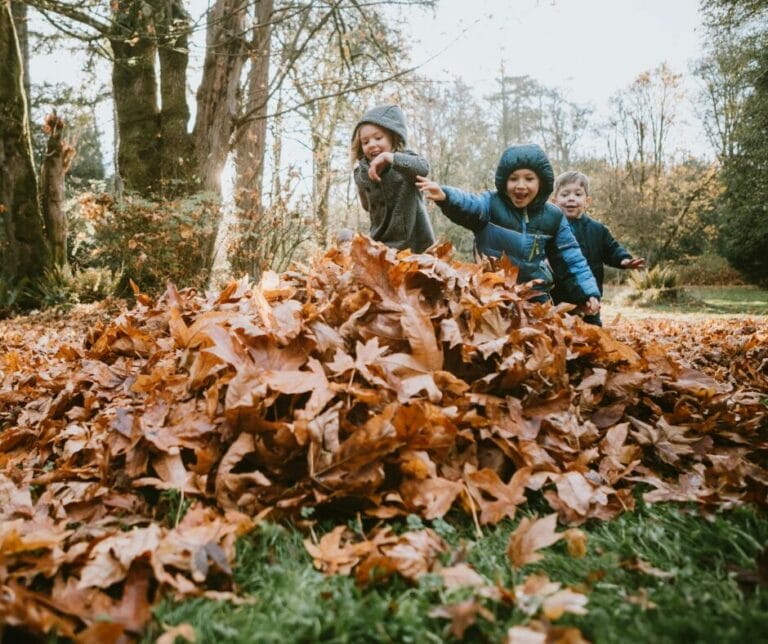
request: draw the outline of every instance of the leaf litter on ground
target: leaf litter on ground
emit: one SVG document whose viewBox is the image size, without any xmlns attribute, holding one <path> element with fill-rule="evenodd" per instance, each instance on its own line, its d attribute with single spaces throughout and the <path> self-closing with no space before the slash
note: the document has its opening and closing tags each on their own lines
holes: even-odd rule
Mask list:
<svg viewBox="0 0 768 644">
<path fill-rule="evenodd" d="M 395 251 L 357 235 L 348 250 L 332 249 L 306 266 L 295 266 L 283 274 L 266 271 L 256 285 L 243 278 L 208 296 L 171 286 L 157 301 L 137 291 L 134 309 L 77 319 L 14 319 L 0 325 L 0 619 L 34 632 L 111 641 L 140 633 L 161 593 L 238 599 L 231 572 L 235 540 L 262 518 L 295 518 L 309 508 L 346 517 L 358 513 L 384 520 L 413 514 L 435 520 L 455 507 L 470 514 L 478 527 L 514 517 L 531 492 L 541 492 L 553 511 L 541 542 L 511 535 L 510 561 L 522 566 L 556 538 L 553 519 L 574 527 L 590 519 L 608 520 L 634 508 L 636 485 L 643 484 L 645 501 L 693 501 L 705 512 L 749 502 L 766 503 L 767 332 L 749 321 L 707 323 L 681 329 L 661 321 L 617 325 L 613 331 L 587 325 L 559 308 L 529 302 L 530 289 L 516 284 L 517 269 L 506 260 L 480 265 L 455 262 L 446 243 L 419 255 Z M 341 527 L 306 545 L 319 569 L 352 574 L 364 585 L 373 576 L 439 574 L 442 539 L 427 529 L 396 536 L 385 526 L 352 542 Z M 583 595 L 533 576 L 519 590 L 486 592 L 536 598 L 529 635 L 566 610 L 583 611 Z M 190 508 L 170 522 L 160 515 L 160 495 L 173 490 Z M 456 634 L 484 610 L 468 604 L 452 610 Z M 485 589 L 467 566 L 443 574 Z M 566 537 L 578 553 L 578 533 Z"/>
</svg>

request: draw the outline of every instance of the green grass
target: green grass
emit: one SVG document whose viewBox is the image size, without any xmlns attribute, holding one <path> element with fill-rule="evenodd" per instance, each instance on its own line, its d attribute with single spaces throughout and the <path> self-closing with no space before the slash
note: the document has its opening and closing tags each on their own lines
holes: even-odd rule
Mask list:
<svg viewBox="0 0 768 644">
<path fill-rule="evenodd" d="M 747 286 L 711 287 L 692 287 L 685 287 L 692 297 L 703 302 L 709 310 L 714 312 L 764 315 L 768 314 L 768 291 Z"/>
<path fill-rule="evenodd" d="M 727 286 L 680 286 L 684 295 L 683 301 L 673 304 L 656 304 L 643 307 L 632 307 L 622 306 L 617 303 L 625 286 L 605 285 L 605 311 L 620 312 L 626 317 L 633 317 L 632 311 L 642 316 L 648 312 L 671 314 L 699 314 L 708 316 L 759 316 L 768 315 L 768 291 L 752 286 L 739 285 Z"/>
<path fill-rule="evenodd" d="M 588 533 L 588 554 L 582 559 L 571 558 L 562 542 L 544 551 L 544 560 L 515 573 L 508 564 L 505 553 L 508 537 L 515 524 L 508 522 L 485 531 L 483 539 L 476 539 L 470 520 L 457 516 L 434 525 L 454 547 L 466 546 L 470 563 L 489 579 L 511 587 L 532 572 L 545 571 L 551 579 L 588 591 L 588 615 L 564 617 L 560 622 L 578 626 L 587 638 L 596 642 L 751 642 L 768 633 L 768 588 L 738 583 L 738 571 L 755 571 L 757 554 L 768 544 L 768 518 L 751 508 L 739 508 L 707 519 L 685 506 L 665 504 L 640 506 L 638 510 L 606 523 L 590 523 L 582 528 Z M 158 624 L 190 623 L 197 632 L 198 642 L 416 642 L 451 641 L 446 620 L 429 618 L 430 608 L 467 597 L 469 590 L 445 591 L 437 577 L 427 575 L 415 587 L 398 578 L 366 590 L 358 588 L 350 577 L 327 577 L 314 570 L 298 530 L 265 523 L 239 542 L 236 579 L 241 593 L 254 599 L 255 604 L 243 605 L 199 599 L 176 602 L 166 598 L 157 608 L 153 624 L 143 638 L 150 643 L 162 630 Z M 481 620 L 466 632 L 466 641 L 501 641 L 508 628 L 527 619 L 520 611 L 485 601 L 496 621 Z M 664 579 L 635 571 L 621 564 L 635 556 L 675 576 Z M 627 599 L 643 594 L 648 599 L 645 606 Z"/>
</svg>

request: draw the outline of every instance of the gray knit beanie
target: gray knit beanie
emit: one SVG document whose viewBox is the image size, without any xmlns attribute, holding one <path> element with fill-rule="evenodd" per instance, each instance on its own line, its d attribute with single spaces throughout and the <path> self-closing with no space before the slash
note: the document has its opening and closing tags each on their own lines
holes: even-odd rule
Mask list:
<svg viewBox="0 0 768 644">
<path fill-rule="evenodd" d="M 402 140 L 405 146 L 407 139 L 407 127 L 405 117 L 399 106 L 395 105 L 384 105 L 375 107 L 366 112 L 356 125 L 353 135 L 356 133 L 360 126 L 367 123 L 373 124 L 387 129 L 398 135 Z"/>
</svg>

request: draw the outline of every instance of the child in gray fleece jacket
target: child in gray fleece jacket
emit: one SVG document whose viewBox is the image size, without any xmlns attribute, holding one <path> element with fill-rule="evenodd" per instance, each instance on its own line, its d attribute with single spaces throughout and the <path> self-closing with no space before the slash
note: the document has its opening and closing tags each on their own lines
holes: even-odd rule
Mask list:
<svg viewBox="0 0 768 644">
<path fill-rule="evenodd" d="M 353 161 L 357 161 L 354 177 L 362 207 L 369 212 L 371 222 L 370 237 L 396 249 L 410 248 L 413 252 L 421 253 L 435 242 L 435 237 L 426 209 L 423 197 L 415 185 L 416 176 L 426 176 L 429 170 L 429 163 L 414 151 L 406 150 L 407 130 L 404 114 L 397 105 L 387 105 L 373 108 L 364 114 L 357 124 L 353 133 L 351 148 Z"/>
</svg>

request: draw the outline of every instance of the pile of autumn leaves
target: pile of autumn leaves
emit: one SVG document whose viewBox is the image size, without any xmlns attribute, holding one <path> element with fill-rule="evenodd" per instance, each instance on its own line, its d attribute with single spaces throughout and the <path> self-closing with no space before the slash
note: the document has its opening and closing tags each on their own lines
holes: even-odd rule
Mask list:
<svg viewBox="0 0 768 644">
<path fill-rule="evenodd" d="M 513 517 L 531 491 L 540 491 L 555 513 L 543 519 L 525 519 L 510 539 L 510 563 L 520 567 L 564 534 L 577 551 L 580 531 L 555 532 L 555 518 L 574 527 L 590 518 L 609 519 L 634 507 L 633 487 L 647 484 L 646 501 L 693 501 L 708 509 L 765 498 L 766 392 L 763 366 L 751 366 L 752 379 L 737 378 L 722 369 L 694 370 L 657 342 L 624 344 L 607 332 L 548 307 L 526 302 L 527 288 L 515 285 L 516 269 L 504 261 L 493 267 L 453 262 L 447 245 L 421 255 L 399 254 L 358 235 L 347 250 L 333 249 L 307 267 L 264 275 L 257 286 L 243 279 L 208 297 L 171 287 L 157 302 L 138 294 L 136 307 L 72 340 L 52 333 L 33 340 L 8 325 L 1 339 L 0 440 L 0 622 L 102 642 L 141 631 L 160 592 L 238 599 L 232 588 L 233 543 L 262 517 L 278 519 L 315 508 L 319 514 L 387 518 L 415 514 L 432 520 L 458 507 L 479 527 Z M 386 527 L 362 540 L 341 527 L 306 544 L 318 567 L 329 573 L 354 573 L 360 582 L 396 573 L 413 580 L 425 572 L 442 574 L 446 584 L 476 586 L 478 596 L 535 607 L 529 613 L 552 620 L 564 611 L 583 612 L 587 598 L 536 575 L 514 590 L 494 587 L 463 563 L 443 567 L 447 546 L 431 529 L 397 535 Z M 478 602 L 441 614 L 452 619 L 458 636 L 468 610 L 470 621 L 485 609 Z M 173 499 L 192 508 L 177 522 L 159 511 Z M 756 329 L 741 345 L 762 346 Z M 541 621 L 525 628 L 542 631 Z"/>
</svg>

